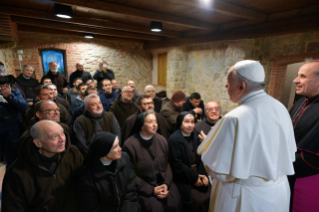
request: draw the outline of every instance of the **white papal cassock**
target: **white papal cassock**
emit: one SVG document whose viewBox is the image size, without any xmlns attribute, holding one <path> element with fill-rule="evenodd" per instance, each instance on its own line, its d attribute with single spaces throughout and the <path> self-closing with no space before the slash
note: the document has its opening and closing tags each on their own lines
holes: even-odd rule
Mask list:
<svg viewBox="0 0 319 212">
<path fill-rule="evenodd" d="M 223 212 L 233 212 L 237 211 L 248 212 L 285 212 L 289 210 L 289 205 L 290 191 L 286 175 L 294 175 L 293 162 L 295 158 L 296 147 L 291 119 L 285 107 L 279 102 L 272 97 L 266 94 L 262 89 L 248 94 L 241 98 L 238 102 L 239 106 L 225 115 L 222 119 L 218 121 L 214 127 L 209 133 L 206 138 L 198 148 L 198 153 L 202 155 L 202 160 L 205 165 L 208 174 L 213 178 L 210 207 L 210 211 Z"/>
</svg>

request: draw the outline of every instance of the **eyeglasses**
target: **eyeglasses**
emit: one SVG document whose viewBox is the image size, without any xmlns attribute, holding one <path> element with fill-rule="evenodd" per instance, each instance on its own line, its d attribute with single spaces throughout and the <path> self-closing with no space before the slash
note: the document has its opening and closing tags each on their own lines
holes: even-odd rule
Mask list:
<svg viewBox="0 0 319 212">
<path fill-rule="evenodd" d="M 206 108 L 206 111 L 209 112 L 214 111 L 214 110 L 218 112 L 219 110 L 220 112 L 220 107 L 215 107 L 211 108 Z"/>
<path fill-rule="evenodd" d="M 60 109 L 58 108 L 56 109 L 48 109 L 41 111 L 43 112 L 48 111 L 49 113 L 56 112 L 60 112 Z"/>
<path fill-rule="evenodd" d="M 132 91 L 123 91 L 123 93 L 135 93 Z"/>
<path fill-rule="evenodd" d="M 148 102 L 141 104 L 145 106 L 148 105 L 154 105 L 154 104 L 153 100 L 152 102 Z"/>
<path fill-rule="evenodd" d="M 154 91 L 156 90 L 150 90 L 146 91 L 146 93 L 156 92 Z"/>
</svg>

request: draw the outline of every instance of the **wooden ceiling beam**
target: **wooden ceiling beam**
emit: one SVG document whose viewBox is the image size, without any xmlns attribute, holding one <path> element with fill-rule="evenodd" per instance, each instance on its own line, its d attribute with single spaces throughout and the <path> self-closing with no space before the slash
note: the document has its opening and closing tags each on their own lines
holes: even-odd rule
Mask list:
<svg viewBox="0 0 319 212">
<path fill-rule="evenodd" d="M 310 15 L 312 16 L 301 17 L 278 21 L 265 23 L 252 26 L 248 26 L 240 28 L 222 31 L 208 35 L 201 36 L 189 38 L 184 38 L 158 42 L 149 42 L 144 45 L 144 49 L 147 50 L 163 48 L 167 48 L 184 45 L 188 45 L 230 40 L 246 39 L 281 35 L 293 33 L 298 33 L 319 30 L 319 15 Z"/>
<path fill-rule="evenodd" d="M 214 0 L 210 2 L 212 3 L 204 3 L 197 0 L 168 0 L 172 2 L 190 6 L 199 8 L 205 10 L 214 11 L 224 15 L 235 17 L 252 20 L 262 21 L 262 22 L 267 20 L 268 19 L 268 15 L 260 12 L 249 9 L 232 4 L 219 0 Z"/>
<path fill-rule="evenodd" d="M 57 35 L 71 37 L 75 37 L 84 39 L 89 41 L 90 40 L 94 41 L 95 39 L 107 41 L 116 41 L 120 42 L 137 43 L 143 44 L 144 42 L 140 40 L 124 38 L 110 37 L 108 36 L 94 35 L 94 39 L 88 39 L 84 38 L 83 33 L 74 32 L 61 30 L 53 29 L 38 27 L 22 25 L 18 24 L 19 33 L 20 32 L 27 32 L 52 35 Z"/>
<path fill-rule="evenodd" d="M 216 25 L 193 20 L 162 13 L 141 9 L 123 5 L 121 5 L 109 2 L 94 0 L 86 1 L 88 0 L 53 0 L 58 3 L 74 6 L 77 6 L 111 12 L 137 17 L 143 18 L 147 19 L 151 21 L 161 21 L 159 22 L 174 24 L 193 28 L 200 29 L 210 29 L 216 26 Z"/>
<path fill-rule="evenodd" d="M 15 16 L 10 16 L 12 22 L 19 23 L 19 24 L 35 26 L 46 28 L 60 29 L 61 30 L 72 31 L 86 33 L 90 33 L 111 36 L 129 38 L 144 40 L 153 40 L 158 41 L 162 40 L 162 38 L 158 36 L 149 35 L 134 33 L 119 31 L 112 30 L 108 29 L 102 29 L 92 28 L 81 26 L 71 24 L 61 23 L 50 21 L 34 19 Z"/>
<path fill-rule="evenodd" d="M 92 26 L 102 28 L 106 28 L 124 31 L 140 33 L 153 35 L 160 36 L 164 36 L 177 38 L 181 36 L 181 33 L 170 31 L 164 30 L 160 32 L 151 32 L 149 28 L 147 27 L 136 26 L 128 24 L 119 23 L 94 19 L 87 17 L 74 17 L 71 19 L 64 19 L 57 17 L 52 13 L 48 12 L 23 8 L 13 7 L 0 5 L 2 9 L 1 13 L 4 14 L 13 15 L 23 17 L 34 18 L 46 20 L 51 20 L 60 22 L 65 23 L 69 23 L 88 26 Z"/>
</svg>

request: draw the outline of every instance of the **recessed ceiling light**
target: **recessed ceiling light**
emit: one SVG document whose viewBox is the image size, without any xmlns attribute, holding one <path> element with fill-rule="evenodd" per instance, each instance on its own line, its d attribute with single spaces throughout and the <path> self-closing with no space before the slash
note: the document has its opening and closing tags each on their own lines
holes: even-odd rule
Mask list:
<svg viewBox="0 0 319 212">
<path fill-rule="evenodd" d="M 59 17 L 61 18 L 65 18 L 69 19 L 73 17 L 73 14 L 72 7 L 67 5 L 55 4 L 54 7 L 54 14 Z"/>
<path fill-rule="evenodd" d="M 150 25 L 151 31 L 155 32 L 159 32 L 162 31 L 162 23 L 160 22 L 155 21 L 151 21 Z"/>
<path fill-rule="evenodd" d="M 90 39 L 94 38 L 93 34 L 87 33 L 83 36 L 86 38 Z"/>
</svg>

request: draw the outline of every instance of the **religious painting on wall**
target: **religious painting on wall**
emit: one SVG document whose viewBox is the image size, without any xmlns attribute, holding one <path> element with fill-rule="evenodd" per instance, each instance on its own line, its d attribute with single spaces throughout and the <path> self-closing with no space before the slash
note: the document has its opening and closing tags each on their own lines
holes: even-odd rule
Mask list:
<svg viewBox="0 0 319 212">
<path fill-rule="evenodd" d="M 52 62 L 56 62 L 58 66 L 58 72 L 68 78 L 67 66 L 66 59 L 66 50 L 53 48 L 47 48 L 45 49 L 39 49 L 39 51 L 41 58 L 43 73 L 43 75 L 46 75 L 48 73 L 49 69 L 49 63 Z"/>
</svg>

